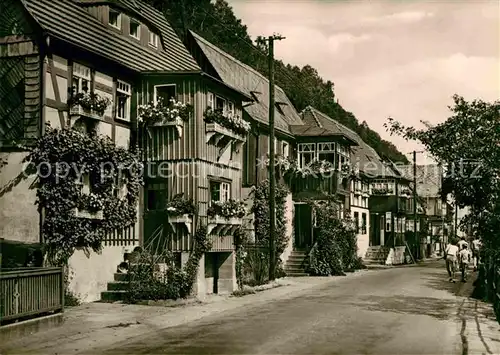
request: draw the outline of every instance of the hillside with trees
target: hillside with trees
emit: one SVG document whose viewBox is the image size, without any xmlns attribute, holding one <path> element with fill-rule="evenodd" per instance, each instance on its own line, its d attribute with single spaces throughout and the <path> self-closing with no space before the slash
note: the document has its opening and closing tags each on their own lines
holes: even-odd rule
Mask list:
<svg viewBox="0 0 500 355">
<path fill-rule="evenodd" d="M 249 35 L 246 26 L 235 15 L 232 9 L 226 1 L 222 0 L 211 1 L 207 0 L 145 0 L 163 12 L 178 34 L 184 39 L 187 30 L 192 30 L 244 63 L 251 66 L 266 76 L 268 75 L 267 44 L 262 37 L 257 37 L 254 42 Z M 293 104 L 299 112 L 310 105 L 325 113 L 358 133 L 364 141 L 374 148 L 380 156 L 399 162 L 409 163 L 407 159 L 392 143 L 382 139 L 378 133 L 370 129 L 365 121 L 359 123 L 356 117 L 350 112 L 344 109 L 336 100 L 334 90 L 334 83 L 320 77 L 316 69 L 308 65 L 301 68 L 275 60 L 276 84 L 283 88 Z"/>
</svg>

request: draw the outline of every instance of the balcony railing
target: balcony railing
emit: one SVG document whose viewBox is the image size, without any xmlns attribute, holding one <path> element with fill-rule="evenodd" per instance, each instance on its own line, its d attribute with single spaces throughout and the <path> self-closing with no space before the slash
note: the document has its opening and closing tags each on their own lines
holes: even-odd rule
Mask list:
<svg viewBox="0 0 500 355">
<path fill-rule="evenodd" d="M 20 268 L 18 269 L 2 269 L 0 275 L 0 319 L 1 323 L 23 318 L 33 318 L 51 312 L 55 312 L 62 311 L 64 307 L 64 280 L 62 268 Z"/>
<path fill-rule="evenodd" d="M 340 179 L 338 173 L 336 172 L 331 176 L 324 177 L 310 176 L 304 177 L 296 176 L 291 179 L 291 190 L 295 197 L 300 198 L 323 198 L 329 195 L 340 193 L 345 193 L 349 191 L 348 182 L 344 185 Z"/>
</svg>

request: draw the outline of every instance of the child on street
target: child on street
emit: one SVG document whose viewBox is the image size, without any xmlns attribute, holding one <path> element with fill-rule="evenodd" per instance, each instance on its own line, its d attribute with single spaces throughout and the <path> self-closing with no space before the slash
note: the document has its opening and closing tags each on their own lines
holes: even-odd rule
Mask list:
<svg viewBox="0 0 500 355">
<path fill-rule="evenodd" d="M 460 251 L 458 256 L 462 278 L 462 282 L 466 282 L 467 278 L 467 273 L 469 264 L 471 261 L 471 255 L 468 249 L 467 250 L 467 245 L 462 245 L 462 249 Z"/>
</svg>

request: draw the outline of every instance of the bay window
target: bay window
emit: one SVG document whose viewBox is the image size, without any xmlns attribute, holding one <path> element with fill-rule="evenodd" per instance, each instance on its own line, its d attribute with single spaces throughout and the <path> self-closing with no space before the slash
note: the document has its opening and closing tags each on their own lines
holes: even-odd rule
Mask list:
<svg viewBox="0 0 500 355">
<path fill-rule="evenodd" d="M 300 168 L 304 168 L 311 163 L 316 159 L 316 144 L 314 143 L 299 143 L 298 146 L 298 154 L 299 166 Z"/>
<path fill-rule="evenodd" d="M 318 152 L 318 160 L 323 161 L 321 160 L 327 161 L 333 164 L 335 164 L 335 146 L 336 144 L 332 142 L 328 142 L 326 143 L 319 143 L 317 144 Z"/>
</svg>

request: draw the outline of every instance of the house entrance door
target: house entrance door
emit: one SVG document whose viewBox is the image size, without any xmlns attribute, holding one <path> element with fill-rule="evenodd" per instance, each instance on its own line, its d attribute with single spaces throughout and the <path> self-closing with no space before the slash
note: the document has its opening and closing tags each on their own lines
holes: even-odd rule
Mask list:
<svg viewBox="0 0 500 355">
<path fill-rule="evenodd" d="M 294 248 L 297 250 L 304 250 L 312 246 L 312 234 L 313 226 L 312 209 L 310 205 L 306 204 L 295 204 L 295 233 Z"/>
<path fill-rule="evenodd" d="M 370 217 L 370 245 L 373 246 L 378 246 L 381 244 L 380 227 L 381 223 L 380 219 L 380 215 L 372 214 Z"/>
</svg>

